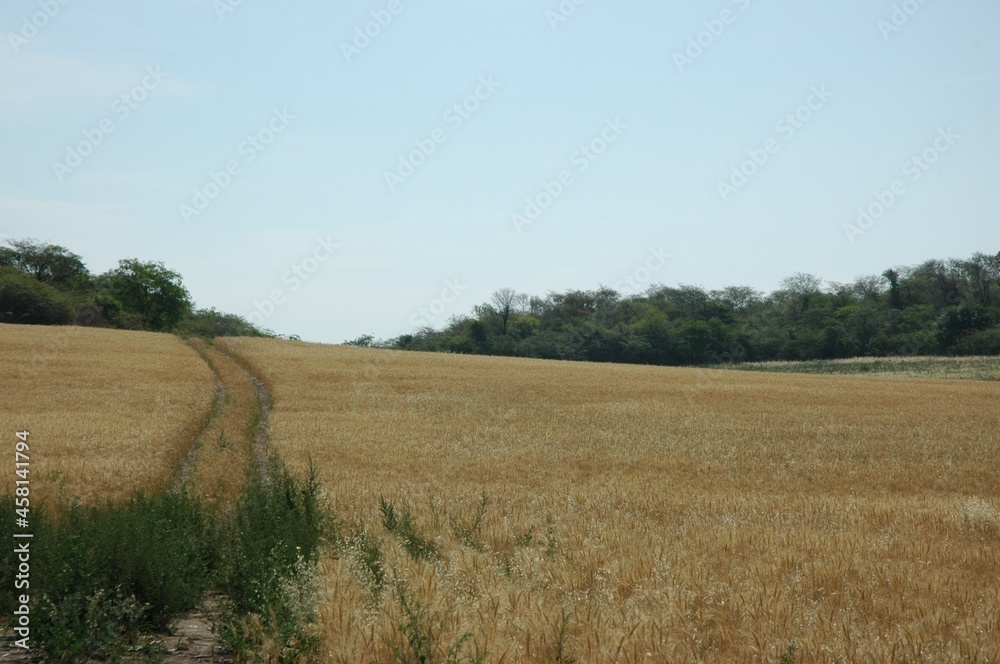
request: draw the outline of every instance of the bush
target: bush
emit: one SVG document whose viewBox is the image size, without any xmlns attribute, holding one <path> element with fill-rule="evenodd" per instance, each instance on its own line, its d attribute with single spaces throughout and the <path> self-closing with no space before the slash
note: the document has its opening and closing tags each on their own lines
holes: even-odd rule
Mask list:
<svg viewBox="0 0 1000 664">
<path fill-rule="evenodd" d="M 139 495 L 124 504 L 89 507 L 70 506 L 55 518 L 39 505 L 32 508 L 31 523 L 34 535 L 31 553 L 32 641 L 54 661 L 78 661 L 90 655 L 112 656 L 142 630 L 164 630 L 175 616 L 195 607 L 209 584 L 209 574 L 216 558 L 214 542 L 209 523 L 197 500 L 180 494 L 165 493 L 152 496 Z M 2 502 L 3 528 L 9 542 L 14 521 L 14 499 L 8 495 Z M 0 574 L 3 586 L 13 588 L 15 562 L 10 546 Z M 12 593 L 3 593 L 3 612 L 9 616 L 14 609 Z"/>
<path fill-rule="evenodd" d="M 404 505 L 401 511 L 397 512 L 395 505 L 391 502 L 381 497 L 380 507 L 384 526 L 387 531 L 400 537 L 407 552 L 415 560 L 428 560 L 438 556 L 438 550 L 435 542 L 421 535 L 416 526 L 410 507 Z"/>
<path fill-rule="evenodd" d="M 301 480 L 282 470 L 270 482 L 252 481 L 231 513 L 209 515 L 198 498 L 169 492 L 137 496 L 124 504 L 87 507 L 73 505 L 54 515 L 40 505 L 31 509 L 31 643 L 50 661 L 84 661 L 93 656 L 116 660 L 143 634 L 165 631 L 173 619 L 197 606 L 206 591 L 213 587 L 226 598 L 220 615 L 215 616 L 223 641 L 245 661 L 298 661 L 301 656 L 314 653 L 319 642 L 308 626 L 314 617 L 316 585 L 313 573 L 323 540 L 336 537 L 336 521 L 322 508 L 315 472 Z M 14 496 L 0 497 L 0 536 L 11 542 L 17 516 Z M 18 563 L 13 545 L 0 552 L 0 585 L 13 589 Z M 16 605 L 15 592 L 0 593 L 0 615 L 10 624 Z"/>
<path fill-rule="evenodd" d="M 957 355 L 1000 355 L 1000 328 L 990 328 L 990 329 L 974 332 L 961 337 L 952 347 L 952 352 Z"/>
<path fill-rule="evenodd" d="M 198 337 L 209 339 L 217 337 L 230 337 L 234 336 L 261 337 L 274 336 L 270 333 L 260 329 L 245 319 L 235 314 L 228 314 L 212 309 L 204 309 L 195 311 L 180 321 L 174 329 L 175 334 L 185 338 Z"/>
<path fill-rule="evenodd" d="M 313 652 L 319 641 L 307 630 L 314 604 L 311 597 L 315 590 L 315 582 L 311 575 L 322 543 L 336 535 L 336 523 L 320 505 L 319 486 L 314 469 L 310 468 L 308 478 L 297 479 L 284 469 L 268 482 L 252 478 L 224 531 L 227 543 L 222 564 L 221 586 L 228 598 L 228 607 L 222 618 L 221 632 L 223 640 L 245 660 L 252 661 L 266 650 L 266 661 L 294 661 L 297 655 Z"/>
<path fill-rule="evenodd" d="M 38 324 L 67 324 L 73 322 L 73 308 L 66 296 L 55 287 L 37 280 L 13 267 L 0 267 L 0 322 L 9 323 Z"/>
</svg>

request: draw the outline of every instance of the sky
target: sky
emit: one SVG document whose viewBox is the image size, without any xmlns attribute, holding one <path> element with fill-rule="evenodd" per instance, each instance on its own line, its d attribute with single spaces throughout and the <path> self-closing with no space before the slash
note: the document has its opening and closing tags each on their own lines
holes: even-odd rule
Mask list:
<svg viewBox="0 0 1000 664">
<path fill-rule="evenodd" d="M 464 315 L 502 286 L 535 295 L 607 286 L 630 296 L 652 285 L 751 286 L 768 293 L 798 271 L 841 283 L 894 266 L 1000 250 L 1000 3 L 984 0 L 709 1 L 565 0 L 381 0 L 335 3 L 246 0 L 165 0 L 154 3 L 66 0 L 5 0 L 0 12 L 0 240 L 30 237 L 68 247 L 99 274 L 127 258 L 161 262 L 181 275 L 197 306 L 239 314 L 279 333 L 334 344 L 366 334 L 385 339 Z"/>
</svg>

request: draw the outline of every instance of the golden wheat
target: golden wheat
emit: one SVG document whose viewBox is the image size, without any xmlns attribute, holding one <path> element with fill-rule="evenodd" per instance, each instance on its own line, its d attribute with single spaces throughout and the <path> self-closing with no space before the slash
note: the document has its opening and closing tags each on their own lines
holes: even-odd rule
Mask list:
<svg viewBox="0 0 1000 664">
<path fill-rule="evenodd" d="M 797 375 L 605 365 L 410 353 L 243 339 L 222 342 L 261 375 L 273 392 L 272 435 L 276 452 L 300 473 L 312 457 L 336 509 L 347 545 L 321 563 L 320 629 L 326 661 L 415 661 L 424 644 L 435 661 L 445 661 L 450 649 L 493 662 L 779 661 L 996 661 L 1000 654 L 1000 489 L 996 480 L 1000 383 Z M 419 558 L 406 551 L 410 543 L 383 528 L 382 497 L 400 512 L 409 507 L 415 530 L 435 553 Z M 382 580 L 371 556 L 372 543 L 381 549 Z"/>
<path fill-rule="evenodd" d="M 0 325 L 0 432 L 12 442 L 15 431 L 29 430 L 32 502 L 77 499 L 87 504 L 121 500 L 140 488 L 152 490 L 168 486 L 187 448 L 209 416 L 214 395 L 211 371 L 192 349 L 172 335 L 74 327 L 51 327 Z M 10 492 L 14 484 L 13 452 L 3 489 Z"/>
</svg>

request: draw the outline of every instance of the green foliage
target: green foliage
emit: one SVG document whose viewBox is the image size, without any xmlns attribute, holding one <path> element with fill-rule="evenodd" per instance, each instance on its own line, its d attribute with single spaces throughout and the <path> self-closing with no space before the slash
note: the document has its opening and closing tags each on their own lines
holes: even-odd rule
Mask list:
<svg viewBox="0 0 1000 664">
<path fill-rule="evenodd" d="M 965 335 L 970 333 L 984 330 L 990 327 L 994 321 L 988 309 L 982 305 L 969 302 L 965 302 L 959 306 L 949 307 L 942 312 L 938 320 L 938 340 L 942 351 L 946 352 Z"/>
<path fill-rule="evenodd" d="M 221 585 L 227 595 L 228 607 L 221 620 L 222 639 L 247 661 L 252 661 L 265 642 L 271 644 L 278 661 L 293 661 L 300 655 L 314 651 L 319 642 L 307 629 L 313 605 L 309 598 L 315 591 L 312 573 L 323 541 L 336 538 L 336 524 L 321 504 L 315 470 L 311 467 L 306 479 L 298 479 L 283 469 L 268 482 L 257 479 L 251 480 L 228 523 L 222 527 L 223 538 L 228 543 L 223 552 L 221 564 Z"/>
<path fill-rule="evenodd" d="M 451 664 L 457 664 L 461 661 L 482 662 L 485 658 L 485 654 L 471 655 L 462 660 L 462 656 L 465 646 L 473 634 L 469 632 L 464 633 L 445 650 L 441 642 L 447 617 L 435 615 L 426 605 L 410 595 L 405 579 L 395 573 L 393 586 L 402 612 L 402 618 L 393 622 L 403 639 L 403 644 L 387 639 L 387 644 L 393 652 L 395 661 L 408 664 L 430 664 L 441 661 Z M 444 655 L 443 660 L 438 653 L 443 651 Z"/>
<path fill-rule="evenodd" d="M 374 340 L 374 336 L 370 334 L 364 334 L 353 340 L 345 341 L 343 345 L 357 347 L 372 347 Z"/>
<path fill-rule="evenodd" d="M 158 262 L 142 262 L 135 259 L 119 260 L 119 267 L 99 277 L 99 284 L 116 300 L 121 303 L 123 309 L 138 315 L 145 329 L 156 331 L 169 331 L 192 311 L 191 296 L 183 285 L 181 276 Z"/>
<path fill-rule="evenodd" d="M 253 661 L 266 645 L 272 661 L 296 661 L 315 652 L 318 642 L 308 626 L 314 617 L 316 584 L 313 574 L 321 543 L 336 536 L 336 522 L 320 503 L 318 482 L 314 472 L 299 480 L 283 470 L 269 482 L 250 481 L 237 506 L 229 513 L 208 514 L 198 499 L 184 494 L 139 495 L 120 505 L 68 506 L 53 518 L 42 505 L 31 507 L 31 643 L 48 661 L 75 662 L 94 657 L 116 660 L 151 631 L 163 632 L 177 615 L 194 608 L 210 588 L 227 598 L 217 626 L 225 643 L 246 661 Z M 11 543 L 17 507 L 13 495 L 0 499 L 0 535 Z M 0 584 L 13 589 L 18 562 L 13 545 L 0 554 Z M 16 606 L 14 592 L 0 593 L 0 617 L 9 623 Z M 152 644 L 140 646 L 150 652 Z"/>
<path fill-rule="evenodd" d="M 220 337 L 270 337 L 274 336 L 270 331 L 260 329 L 244 318 L 234 314 L 227 314 L 211 308 L 193 311 L 178 322 L 174 329 L 175 334 L 185 338 L 198 337 L 209 339 Z"/>
<path fill-rule="evenodd" d="M 119 261 L 119 267 L 95 278 L 91 275 L 79 256 L 60 246 L 29 239 L 7 241 L 8 247 L 0 247 L 0 323 L 53 324 L 68 324 L 136 330 L 172 331 L 185 338 L 195 336 L 206 338 L 232 336 L 273 337 L 273 332 L 257 327 L 242 317 L 209 309 L 193 310 L 190 294 L 184 287 L 180 275 L 157 262 L 143 262 L 133 259 Z"/>
<path fill-rule="evenodd" d="M 72 322 L 74 315 L 73 307 L 68 297 L 52 285 L 37 280 L 15 267 L 0 267 L 0 322 L 7 323 L 40 324 L 50 325 L 55 324 L 66 324 Z"/>
<path fill-rule="evenodd" d="M 968 259 L 932 260 L 916 266 L 891 268 L 876 276 L 862 276 L 850 284 L 825 283 L 816 276 L 800 273 L 783 280 L 781 288 L 767 296 L 748 286 L 734 286 L 711 292 L 695 286 L 650 286 L 642 295 L 625 296 L 608 288 L 531 297 L 508 288 L 495 291 L 488 302 L 473 307 L 472 315 L 454 317 L 442 331 L 427 327 L 393 339 L 377 341 L 367 334 L 344 343 L 351 346 L 556 359 L 665 365 L 719 365 L 776 360 L 797 361 L 873 356 L 944 354 L 997 354 L 1000 325 L 1000 255 L 975 254 Z M 191 299 L 178 274 L 158 263 L 123 260 L 116 269 L 93 279 L 79 257 L 62 247 L 32 240 L 19 240 L 0 248 L 0 322 L 89 325 L 176 332 L 182 336 L 277 336 L 239 317 L 210 309 L 193 311 Z"/>
<path fill-rule="evenodd" d="M 1000 258 L 977 254 L 967 260 L 929 261 L 915 267 L 887 269 L 882 275 L 861 277 L 849 284 L 825 283 L 816 276 L 799 273 L 784 280 L 780 289 L 766 296 L 747 286 L 708 291 L 694 286 L 651 286 L 643 294 L 626 297 L 610 289 L 551 293 L 544 298 L 529 298 L 505 288 L 495 293 L 490 302 L 474 307 L 472 316 L 454 318 L 444 330 L 422 329 L 389 342 L 390 347 L 413 350 L 533 357 L 537 358 L 670 365 L 715 365 L 776 360 L 793 361 L 896 355 L 997 353 L 996 337 L 1000 328 Z"/>
<path fill-rule="evenodd" d="M 786 649 L 784 653 L 782 653 L 779 659 L 780 664 L 794 664 L 802 660 L 797 653 L 797 645 L 795 640 L 792 640 Z"/>
<path fill-rule="evenodd" d="M 356 529 L 355 534 L 341 542 L 342 548 L 345 552 L 353 552 L 361 566 L 364 579 L 371 590 L 374 597 L 378 598 L 382 594 L 385 582 L 385 578 L 383 558 L 379 544 L 361 524 Z"/>
<path fill-rule="evenodd" d="M 32 239 L 8 240 L 9 248 L 0 246 L 0 266 L 12 266 L 38 281 L 66 289 L 77 288 L 86 285 L 90 277 L 89 273 L 82 261 L 81 257 L 60 246 L 50 244 Z"/>
<path fill-rule="evenodd" d="M 418 530 L 413 518 L 410 506 L 404 506 L 402 510 L 398 513 L 393 503 L 381 497 L 380 506 L 384 526 L 387 531 L 400 537 L 407 552 L 414 560 L 429 559 L 438 556 L 438 550 L 435 542 L 422 536 Z"/>
<path fill-rule="evenodd" d="M 545 553 L 547 557 L 552 557 L 558 552 L 558 541 L 555 534 L 555 519 L 551 513 L 546 515 L 546 529 L 545 534 L 546 544 Z"/>
<path fill-rule="evenodd" d="M 471 518 L 466 521 L 453 517 L 450 520 L 450 524 L 455 537 L 461 541 L 467 546 L 476 550 L 482 550 L 484 545 L 481 539 L 481 532 L 484 520 L 489 504 L 489 499 L 487 494 L 483 493 L 479 501 L 477 502 L 475 510 Z"/>
<path fill-rule="evenodd" d="M 956 355 L 963 355 L 974 356 L 978 355 L 989 356 L 1000 355 L 1000 328 L 994 327 L 992 328 L 968 333 L 955 342 L 950 351 Z"/>
<path fill-rule="evenodd" d="M 207 518 L 198 501 L 183 495 L 163 494 L 150 496 L 139 495 L 124 504 L 95 507 L 70 506 L 54 519 L 39 505 L 31 509 L 32 540 L 31 553 L 32 641 L 53 661 L 82 661 L 88 655 L 113 656 L 142 630 L 163 630 L 175 616 L 195 606 L 208 586 L 210 573 L 216 558 L 215 541 Z M 2 504 L 3 525 L 7 541 L 14 541 L 11 535 L 15 509 L 13 497 L 5 497 Z M 14 588 L 13 574 L 17 566 L 9 546 L 0 573 L 0 580 L 7 588 Z M 3 615 L 10 615 L 14 608 L 12 593 L 2 593 Z"/>
<path fill-rule="evenodd" d="M 95 656 L 102 656 L 112 660 L 118 659 L 140 636 L 138 629 L 145 609 L 134 596 L 126 595 L 119 587 L 109 591 L 100 589 L 90 592 L 81 590 L 70 591 L 54 600 L 49 594 L 41 595 L 36 615 L 42 617 L 38 624 L 33 624 L 33 643 L 53 662 L 75 662 L 86 661 Z"/>
<path fill-rule="evenodd" d="M 553 661 L 562 664 L 570 664 L 575 661 L 569 653 L 569 646 L 568 642 L 569 632 L 569 623 L 572 615 L 563 607 L 560 619 L 551 648 Z"/>
</svg>

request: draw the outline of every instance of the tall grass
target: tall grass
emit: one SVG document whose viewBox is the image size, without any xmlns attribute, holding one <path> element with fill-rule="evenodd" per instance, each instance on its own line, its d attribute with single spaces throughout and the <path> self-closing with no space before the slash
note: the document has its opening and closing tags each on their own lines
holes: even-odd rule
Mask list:
<svg viewBox="0 0 1000 664">
<path fill-rule="evenodd" d="M 140 494 L 123 503 L 98 506 L 72 505 L 54 517 L 43 507 L 32 511 L 30 596 L 32 600 L 31 638 L 51 661 L 81 661 L 89 656 L 113 657 L 142 632 L 163 631 L 176 616 L 196 606 L 209 584 L 209 574 L 217 561 L 217 541 L 210 521 L 199 501 L 184 495 L 164 493 L 150 495 Z M 5 540 L 12 541 L 10 525 L 14 523 L 14 499 L 6 496 L 0 502 Z M 13 588 L 13 575 L 17 565 L 7 546 L 0 581 L 5 588 Z M 4 615 L 12 615 L 13 593 L 1 593 Z"/>
<path fill-rule="evenodd" d="M 315 619 L 316 591 L 315 567 L 322 544 L 336 540 L 336 521 L 320 501 L 318 481 L 314 469 L 300 480 L 283 470 L 267 482 L 255 477 L 251 478 L 233 513 L 229 514 L 223 530 L 227 544 L 221 555 L 220 586 L 227 593 L 220 627 L 223 641 L 246 661 L 293 662 L 315 655 L 319 641 L 311 625 Z"/>
</svg>

